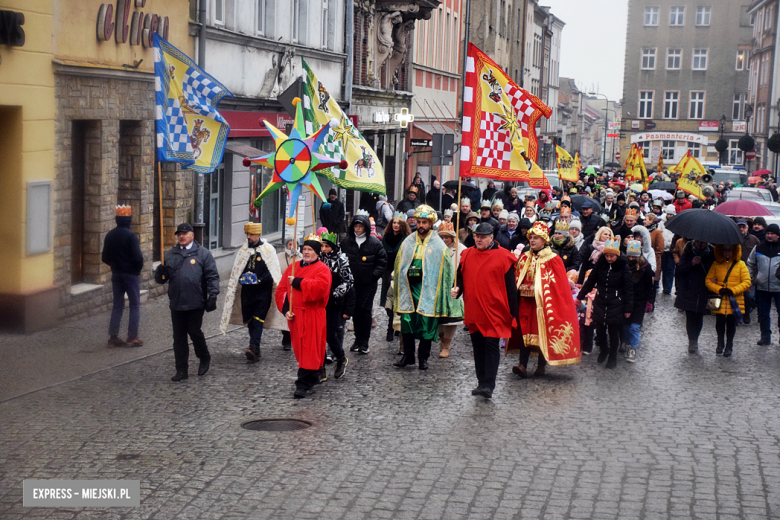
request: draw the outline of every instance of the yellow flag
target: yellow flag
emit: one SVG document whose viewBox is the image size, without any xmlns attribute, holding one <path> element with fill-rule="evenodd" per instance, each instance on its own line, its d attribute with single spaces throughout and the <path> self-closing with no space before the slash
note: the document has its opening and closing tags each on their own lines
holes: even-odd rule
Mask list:
<svg viewBox="0 0 780 520">
<path fill-rule="evenodd" d="M 681 163 L 683 165 L 677 186 L 678 190 L 682 190 L 687 193 L 695 196 L 702 200 L 706 198 L 702 193 L 701 185 L 698 182 L 699 177 L 707 172 L 699 161 L 691 155 L 689 151 L 684 158 L 684 165 L 682 160 Z"/>
<path fill-rule="evenodd" d="M 579 170 L 576 169 L 576 162 L 566 150 L 556 144 L 556 155 L 558 172 L 560 180 L 575 182 L 579 181 Z"/>
</svg>

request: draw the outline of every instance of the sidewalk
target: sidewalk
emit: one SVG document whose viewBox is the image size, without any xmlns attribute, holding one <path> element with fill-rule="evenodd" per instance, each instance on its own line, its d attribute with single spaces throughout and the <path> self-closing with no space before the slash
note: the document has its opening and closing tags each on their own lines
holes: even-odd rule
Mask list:
<svg viewBox="0 0 780 520">
<path fill-rule="evenodd" d="M 57 328 L 28 335 L 1 333 L 0 338 L 0 349 L 3 361 L 0 365 L 0 402 L 4 401 L 113 367 L 121 365 L 172 349 L 172 334 L 167 294 L 142 304 L 139 334 L 144 343 L 144 347 L 107 348 L 110 312 L 65 324 Z M 204 315 L 203 330 L 207 338 L 220 334 L 219 324 L 224 303 L 227 278 L 223 276 L 217 310 Z M 119 336 L 124 339 L 126 335 L 129 310 L 126 305 Z M 173 353 L 168 357 L 160 358 L 170 363 L 170 372 L 174 373 Z M 234 330 L 241 327 L 230 325 L 228 331 Z"/>
</svg>

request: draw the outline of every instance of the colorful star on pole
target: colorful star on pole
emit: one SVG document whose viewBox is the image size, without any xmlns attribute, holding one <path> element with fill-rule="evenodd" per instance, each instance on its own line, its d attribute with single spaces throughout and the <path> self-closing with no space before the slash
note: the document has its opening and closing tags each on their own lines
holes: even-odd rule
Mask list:
<svg viewBox="0 0 780 520">
<path fill-rule="evenodd" d="M 335 161 L 312 150 L 318 150 L 331 128 L 338 125 L 337 120 L 331 120 L 330 125 L 325 125 L 313 134 L 305 138 L 304 121 L 300 98 L 294 98 L 293 103 L 296 108 L 295 125 L 289 136 L 265 120 L 262 121 L 274 139 L 276 151 L 267 155 L 251 158 L 245 158 L 243 162 L 246 167 L 255 162 L 273 170 L 272 180 L 252 204 L 258 208 L 262 199 L 284 185 L 287 186 L 290 199 L 290 208 L 287 220 L 288 225 L 292 225 L 296 222 L 294 217 L 299 196 L 304 185 L 323 200 L 325 196 L 314 172 L 334 166 L 346 169 L 346 161 Z"/>
</svg>

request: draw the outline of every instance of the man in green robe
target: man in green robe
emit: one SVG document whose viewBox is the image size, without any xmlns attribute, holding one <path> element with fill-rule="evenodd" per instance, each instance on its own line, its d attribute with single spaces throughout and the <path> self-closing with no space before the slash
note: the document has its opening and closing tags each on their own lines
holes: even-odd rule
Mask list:
<svg viewBox="0 0 780 520">
<path fill-rule="evenodd" d="M 417 229 L 403 241 L 396 258 L 394 273 L 394 311 L 400 315 L 404 355 L 394 366 L 401 368 L 415 363 L 415 340 L 420 339 L 418 355 L 419 370 L 427 370 L 432 341 L 437 337 L 440 320 L 448 321 L 459 320 L 463 315 L 462 301 L 451 298 L 450 289 L 453 285 L 454 269 L 447 246 L 432 229 L 437 217 L 435 210 L 427 205 L 421 205 L 416 208 L 414 217 L 417 221 Z"/>
</svg>

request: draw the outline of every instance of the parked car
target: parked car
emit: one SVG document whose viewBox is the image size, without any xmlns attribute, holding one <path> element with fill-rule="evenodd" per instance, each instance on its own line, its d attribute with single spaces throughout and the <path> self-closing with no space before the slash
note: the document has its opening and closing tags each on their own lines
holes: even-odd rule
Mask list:
<svg viewBox="0 0 780 520">
<path fill-rule="evenodd" d="M 737 187 L 728 191 L 726 195 L 726 200 L 745 199 L 755 200 L 757 201 L 761 200 L 769 202 L 773 202 L 772 194 L 769 190 L 760 188 Z"/>
<path fill-rule="evenodd" d="M 736 185 L 747 185 L 748 176 L 747 171 L 728 168 L 717 168 L 710 170 L 714 178 L 714 183 L 718 184 L 721 182 L 731 182 Z"/>
</svg>

